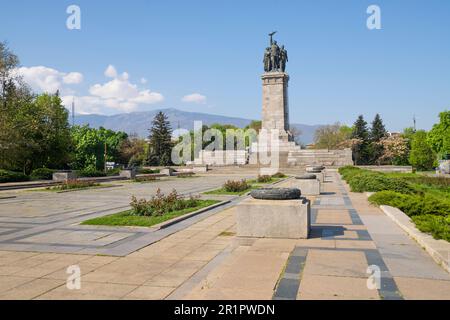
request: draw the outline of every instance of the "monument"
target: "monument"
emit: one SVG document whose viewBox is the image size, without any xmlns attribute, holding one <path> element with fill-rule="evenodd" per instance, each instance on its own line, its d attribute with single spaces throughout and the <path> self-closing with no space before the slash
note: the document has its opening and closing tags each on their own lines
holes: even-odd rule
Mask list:
<svg viewBox="0 0 450 320">
<path fill-rule="evenodd" d="M 293 140 L 289 132 L 289 114 L 288 89 L 289 75 L 285 73 L 286 65 L 288 60 L 287 51 L 283 45 L 280 49 L 276 41 L 273 40 L 273 36 L 276 32 L 269 33 L 270 38 L 270 42 L 264 53 L 264 73 L 262 77 L 263 85 L 262 127 L 264 129 L 269 130 L 278 129 L 280 134 L 279 138 L 283 141 Z"/>
<path fill-rule="evenodd" d="M 289 101 L 288 92 L 289 76 L 286 71 L 286 67 L 288 60 L 288 53 L 283 44 L 280 48 L 274 37 L 276 32 L 269 33 L 269 46 L 264 50 L 263 61 L 264 73 L 261 78 L 262 80 L 262 130 L 258 138 L 258 142 L 253 144 L 250 150 L 250 164 L 256 163 L 261 166 L 261 153 L 266 153 L 272 156 L 275 152 L 277 156 L 277 165 L 281 167 L 291 167 L 311 165 L 343 166 L 353 164 L 352 159 L 352 153 L 350 149 L 342 150 L 305 150 L 295 143 L 290 130 L 289 117 Z M 301 113 L 307 117 L 306 109 Z"/>
<path fill-rule="evenodd" d="M 249 149 L 243 150 L 202 150 L 195 160 L 195 164 L 207 164 L 212 166 L 235 165 L 257 165 L 261 170 L 261 174 L 275 174 L 281 168 L 285 169 L 289 167 L 304 167 L 310 165 L 343 166 L 353 164 L 351 149 L 339 150 L 310 150 L 303 149 L 295 143 L 294 138 L 290 129 L 288 88 L 290 78 L 286 71 L 288 59 L 288 53 L 284 45 L 279 46 L 274 38 L 275 32 L 270 32 L 269 37 L 269 45 L 265 48 L 263 56 L 262 94 L 262 122 L 257 141 L 252 143 Z M 301 114 L 308 118 L 308 111 L 305 107 Z"/>
</svg>

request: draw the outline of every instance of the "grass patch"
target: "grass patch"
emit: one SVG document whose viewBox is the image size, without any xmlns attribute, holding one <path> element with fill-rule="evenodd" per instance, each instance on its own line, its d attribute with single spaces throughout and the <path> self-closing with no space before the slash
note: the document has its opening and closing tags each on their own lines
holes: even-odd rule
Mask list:
<svg viewBox="0 0 450 320">
<path fill-rule="evenodd" d="M 155 182 L 161 180 L 157 177 L 153 176 L 143 176 L 141 177 L 136 177 L 131 181 L 138 183 L 148 183 Z"/>
<path fill-rule="evenodd" d="M 60 191 L 77 190 L 84 189 L 88 189 L 102 187 L 109 187 L 106 185 L 101 186 L 100 183 L 98 183 L 91 181 L 73 180 L 69 180 L 57 186 L 53 186 L 45 188 L 45 190 L 50 191 L 56 191 L 56 192 Z"/>
<path fill-rule="evenodd" d="M 278 178 L 270 177 L 272 178 L 262 181 L 258 181 L 258 179 L 256 179 L 248 180 L 248 183 L 253 184 L 260 184 L 258 185 L 273 183 L 277 182 L 285 178 Z"/>
<path fill-rule="evenodd" d="M 204 193 L 204 194 L 213 195 L 243 195 L 249 192 L 254 189 L 258 188 L 258 186 L 254 185 L 249 185 L 251 186 L 246 189 L 241 191 L 228 191 L 224 188 L 221 188 L 205 192 Z"/>
<path fill-rule="evenodd" d="M 167 213 L 163 215 L 153 216 L 139 216 L 133 214 L 133 210 L 129 210 L 110 215 L 105 216 L 92 219 L 82 222 L 82 225 L 94 225 L 117 226 L 130 226 L 149 227 L 169 220 L 195 211 L 212 205 L 220 202 L 216 200 L 198 200 L 198 205 L 194 207 L 174 211 Z"/>
</svg>

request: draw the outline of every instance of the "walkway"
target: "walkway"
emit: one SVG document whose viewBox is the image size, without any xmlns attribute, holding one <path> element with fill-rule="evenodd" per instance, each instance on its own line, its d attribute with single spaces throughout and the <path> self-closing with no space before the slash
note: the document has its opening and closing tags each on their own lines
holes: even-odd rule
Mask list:
<svg viewBox="0 0 450 320">
<path fill-rule="evenodd" d="M 307 240 L 269 239 L 236 239 L 235 234 L 235 208 L 231 207 L 210 216 L 206 216 L 159 241 L 123 257 L 74 254 L 0 251 L 0 299 L 10 298 L 21 299 L 253 299 L 450 299 L 450 275 L 444 271 L 412 240 L 376 207 L 370 206 L 364 194 L 351 193 L 334 172 L 329 171 L 322 195 L 312 200 L 314 221 L 312 238 Z M 76 264 L 81 268 L 81 290 L 70 290 L 66 288 L 67 267 Z M 370 289 L 367 285 L 369 266 L 378 266 L 381 278 L 381 287 Z"/>
</svg>

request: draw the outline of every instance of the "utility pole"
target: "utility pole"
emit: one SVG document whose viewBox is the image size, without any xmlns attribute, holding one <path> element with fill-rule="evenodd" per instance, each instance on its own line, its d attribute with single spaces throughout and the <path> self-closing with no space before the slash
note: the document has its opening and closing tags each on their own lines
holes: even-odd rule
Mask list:
<svg viewBox="0 0 450 320">
<path fill-rule="evenodd" d="M 106 174 L 107 170 L 107 146 L 106 141 L 104 144 L 104 171 Z"/>
<path fill-rule="evenodd" d="M 414 114 L 413 116 L 413 124 L 414 132 L 416 132 L 416 118 Z"/>
<path fill-rule="evenodd" d="M 75 105 L 74 98 L 73 96 L 72 107 L 72 128 L 75 124 Z"/>
</svg>

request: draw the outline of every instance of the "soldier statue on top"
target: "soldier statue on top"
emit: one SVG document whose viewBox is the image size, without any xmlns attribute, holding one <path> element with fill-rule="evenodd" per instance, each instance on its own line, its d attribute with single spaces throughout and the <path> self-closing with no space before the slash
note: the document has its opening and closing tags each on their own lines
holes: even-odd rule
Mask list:
<svg viewBox="0 0 450 320">
<path fill-rule="evenodd" d="M 286 63 L 288 60 L 287 50 L 284 47 L 284 45 L 280 48 L 277 43 L 278 42 L 273 40 L 273 36 L 276 32 L 276 31 L 269 34 L 270 40 L 270 46 L 265 49 L 264 58 L 263 63 L 264 61 L 264 72 L 285 72 L 286 67 Z"/>
</svg>

